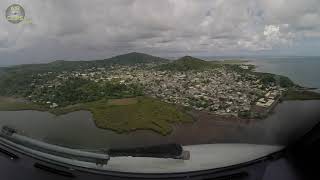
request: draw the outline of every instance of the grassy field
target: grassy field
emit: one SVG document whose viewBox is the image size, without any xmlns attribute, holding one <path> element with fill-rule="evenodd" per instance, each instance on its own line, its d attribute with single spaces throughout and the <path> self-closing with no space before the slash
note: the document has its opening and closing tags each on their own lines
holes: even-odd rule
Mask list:
<svg viewBox="0 0 320 180">
<path fill-rule="evenodd" d="M 1 97 L 0 95 L 0 110 L 3 111 L 13 111 L 28 110 L 32 110 L 45 111 L 47 110 L 38 105 L 30 103 L 25 102 L 19 99 L 8 97 Z"/>
<path fill-rule="evenodd" d="M 91 112 L 98 128 L 109 129 L 119 133 L 127 133 L 138 130 L 151 130 L 162 135 L 167 135 L 171 133 L 173 129 L 172 127 L 173 123 L 180 123 L 193 122 L 192 117 L 184 112 L 184 111 L 175 105 L 169 104 L 153 98 L 143 97 L 139 97 L 135 98 L 103 100 L 88 103 L 80 104 L 54 109 L 43 109 L 37 105 L 14 101 L 13 99 L 5 98 L 0 99 L 0 110 L 7 111 L 29 110 L 48 111 L 56 115 L 60 115 L 81 110 L 86 110 Z"/>
<path fill-rule="evenodd" d="M 126 133 L 137 130 L 141 129 L 152 130 L 163 135 L 169 135 L 172 131 L 172 123 L 191 122 L 193 121 L 191 117 L 177 108 L 176 106 L 162 102 L 158 100 L 151 98 L 141 97 L 133 98 L 121 100 L 116 100 L 100 101 L 86 104 L 86 109 L 92 112 L 96 125 L 101 128 L 111 129 L 119 133 Z"/>
</svg>

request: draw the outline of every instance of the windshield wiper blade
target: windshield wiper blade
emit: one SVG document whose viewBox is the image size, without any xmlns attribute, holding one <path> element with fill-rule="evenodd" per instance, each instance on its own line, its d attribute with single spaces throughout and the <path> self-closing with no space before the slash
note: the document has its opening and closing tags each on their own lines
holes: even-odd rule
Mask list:
<svg viewBox="0 0 320 180">
<path fill-rule="evenodd" d="M 184 151 L 182 146 L 178 144 L 162 144 L 164 145 L 160 145 L 141 147 L 134 148 L 118 149 L 110 149 L 107 154 L 111 157 L 129 156 L 134 157 L 142 157 L 163 158 L 169 158 L 178 159 L 189 160 L 190 158 L 190 154 L 188 151 Z"/>
<path fill-rule="evenodd" d="M 50 144 L 37 140 L 18 134 L 16 130 L 7 126 L 4 126 L 1 131 L 0 136 L 12 142 L 12 143 L 21 145 L 24 147 L 44 153 L 66 158 L 69 159 L 73 159 L 81 161 L 94 163 L 100 166 L 106 165 L 110 159 L 110 157 L 140 157 L 163 158 L 179 159 L 186 160 L 190 159 L 190 151 L 184 151 L 182 146 L 178 144 L 169 144 L 153 146 L 123 149 L 110 149 L 100 153 L 78 150 L 59 146 Z"/>
</svg>

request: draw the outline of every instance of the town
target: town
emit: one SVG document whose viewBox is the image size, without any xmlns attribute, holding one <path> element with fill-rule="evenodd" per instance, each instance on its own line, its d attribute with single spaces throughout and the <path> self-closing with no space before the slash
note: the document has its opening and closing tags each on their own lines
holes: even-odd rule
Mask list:
<svg viewBox="0 0 320 180">
<path fill-rule="evenodd" d="M 115 65 L 108 67 L 92 67 L 88 69 L 71 71 L 64 71 L 57 73 L 52 72 L 40 73 L 34 76 L 34 81 L 30 86 L 34 89 L 55 89 L 70 79 L 77 78 L 91 81 L 98 84 L 102 84 L 106 82 L 110 82 L 125 85 L 139 85 L 143 90 L 144 95 L 160 99 L 165 102 L 192 108 L 196 110 L 205 111 L 221 115 L 249 116 L 253 109 L 257 107 L 266 109 L 270 108 L 275 104 L 286 89 L 280 87 L 273 83 L 267 85 L 262 82 L 259 77 L 249 73 L 245 74 L 233 71 L 223 66 L 216 68 L 212 68 L 200 71 L 180 71 L 158 70 L 154 68 L 158 64 L 151 63 L 147 64 L 125 65 Z M 47 94 L 43 93 L 33 94 L 28 95 L 28 99 L 35 103 L 45 104 L 52 108 L 57 108 L 61 105 L 56 102 L 48 101 Z M 242 65 L 240 68 L 247 70 L 248 66 Z"/>
</svg>

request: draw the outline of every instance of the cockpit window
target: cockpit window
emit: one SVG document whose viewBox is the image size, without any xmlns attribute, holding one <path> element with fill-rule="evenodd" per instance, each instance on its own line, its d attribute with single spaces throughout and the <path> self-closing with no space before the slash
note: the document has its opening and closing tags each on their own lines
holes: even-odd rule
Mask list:
<svg viewBox="0 0 320 180">
<path fill-rule="evenodd" d="M 253 159 L 276 151 L 297 140 L 319 121 L 320 113 L 320 73 L 320 55 L 318 50 L 320 46 L 319 1 L 306 1 L 234 0 L 228 1 L 164 0 L 84 1 L 80 0 L 56 1 L 52 0 L 31 2 L 22 0 L 15 4 L 10 1 L 0 2 L 2 9 L 0 36 L 0 116 L 1 138 L 22 146 L 66 158 L 78 157 L 82 161 L 90 161 L 93 157 L 103 161 L 119 157 L 132 158 L 147 158 L 170 159 L 167 163 L 177 167 L 176 159 L 197 163 L 202 161 L 210 164 L 207 168 L 214 168 Z M 199 153 L 208 154 L 215 153 L 215 149 L 223 154 L 225 149 L 226 164 L 216 159 L 201 159 Z M 244 145 L 254 149 L 255 155 L 246 154 Z M 238 161 L 228 161 L 228 155 L 235 153 L 229 159 L 238 157 Z M 160 172 L 154 168 L 151 172 Z M 116 170 L 121 171 L 121 164 Z M 192 170 L 192 164 L 188 170 Z"/>
</svg>

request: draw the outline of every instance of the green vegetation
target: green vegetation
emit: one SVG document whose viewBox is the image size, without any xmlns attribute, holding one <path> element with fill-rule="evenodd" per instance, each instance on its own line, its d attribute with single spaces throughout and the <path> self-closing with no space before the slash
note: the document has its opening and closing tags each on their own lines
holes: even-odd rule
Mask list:
<svg viewBox="0 0 320 180">
<path fill-rule="evenodd" d="M 253 117 L 252 116 L 252 115 L 251 111 L 241 111 L 239 112 L 238 113 L 238 117 L 243 118 L 245 119 Z"/>
<path fill-rule="evenodd" d="M 247 60 L 224 60 L 222 61 L 214 61 L 215 63 L 228 64 L 232 64 L 239 65 L 250 62 Z"/>
<path fill-rule="evenodd" d="M 231 72 L 235 72 L 239 73 L 243 75 L 251 74 L 253 73 L 252 70 L 256 67 L 253 65 L 244 65 L 248 67 L 248 69 L 244 69 L 240 67 L 242 66 L 239 64 L 222 64 L 223 66 L 224 67 Z"/>
<path fill-rule="evenodd" d="M 105 65 L 113 64 L 124 65 L 144 64 L 147 63 L 168 63 L 169 61 L 169 60 L 162 58 L 153 56 L 146 54 L 134 52 L 131 53 L 117 56 L 116 56 L 106 60 L 102 61 L 92 61 L 98 63 Z"/>
<path fill-rule="evenodd" d="M 166 63 L 170 61 L 163 58 L 157 57 L 141 53 L 133 52 L 131 53 L 125 54 L 117 56 L 102 60 L 82 61 L 72 61 L 58 60 L 50 63 L 44 64 L 28 64 L 20 65 L 4 68 L 1 67 L 0 71 L 5 71 L 11 73 L 20 73 L 22 72 L 26 74 L 30 74 L 48 72 L 55 72 L 68 71 L 85 69 L 92 68 L 107 67 L 113 65 L 129 65 L 149 63 Z"/>
<path fill-rule="evenodd" d="M 31 110 L 46 111 L 47 109 L 38 105 L 32 103 L 28 103 L 23 101 L 19 101 L 18 99 L 7 97 L 0 97 L 0 110 L 3 111 L 16 111 L 27 110 Z"/>
<path fill-rule="evenodd" d="M 109 100 L 106 107 L 106 101 L 100 101 L 86 104 L 85 108 L 92 112 L 97 126 L 101 128 L 105 128 L 113 130 L 119 133 L 126 133 L 137 130 L 141 129 L 152 130 L 163 135 L 167 135 L 171 133 L 172 129 L 172 123 L 189 122 L 193 121 L 191 117 L 174 105 L 168 104 L 152 98 L 138 97 L 136 103 L 132 103 L 133 100 L 127 100 L 129 104 L 114 105 L 118 103 L 113 100 Z"/>
<path fill-rule="evenodd" d="M 151 130 L 163 135 L 169 135 L 173 129 L 172 126 L 173 123 L 182 123 L 193 122 L 192 117 L 184 112 L 184 110 L 174 105 L 163 102 L 153 98 L 143 97 L 120 99 L 104 99 L 97 101 L 72 105 L 64 107 L 53 109 L 46 108 L 32 103 L 20 102 L 12 98 L 1 97 L 0 100 L 0 110 L 5 111 L 31 110 L 44 111 L 48 111 L 56 115 L 60 115 L 81 110 L 86 110 L 91 112 L 98 128 L 109 129 L 119 133 L 128 133 L 137 130 Z"/>
<path fill-rule="evenodd" d="M 199 71 L 207 69 L 216 67 L 220 67 L 220 65 L 215 63 L 206 61 L 189 56 L 184 56 L 186 57 L 183 57 L 170 63 L 164 64 L 157 67 L 155 67 L 159 70 L 179 71 L 185 71 L 194 70 Z"/>
<path fill-rule="evenodd" d="M 142 88 L 138 85 L 131 84 L 129 85 L 122 84 L 118 82 L 110 82 L 98 83 L 83 79 L 77 78 L 70 79 L 62 84 L 56 87 L 44 87 L 38 88 L 34 87 L 30 87 L 31 82 L 32 78 L 25 76 L 20 77 L 14 76 L 16 78 L 9 78 L 1 82 L 0 83 L 1 91 L 0 89 L 0 94 L 6 96 L 17 96 L 25 98 L 31 97 L 36 103 L 40 103 L 42 105 L 47 102 L 56 103 L 60 106 L 65 106 L 80 103 L 94 101 L 98 100 L 102 98 L 120 98 L 140 96 L 144 94 L 143 93 Z"/>
<path fill-rule="evenodd" d="M 20 94 L 23 95 L 27 93 L 25 92 L 29 89 L 28 87 L 32 82 L 32 74 L 23 72 L 14 72 L 10 73 L 6 73 L 1 76 L 0 77 L 0 95 L 5 96 L 12 96 Z"/>
<path fill-rule="evenodd" d="M 295 87 L 299 87 L 299 86 L 295 84 L 287 77 L 281 75 L 277 75 L 269 73 L 253 72 L 259 77 L 260 77 L 261 82 L 266 85 L 272 84 L 276 85 L 280 85 L 280 87 L 287 88 Z"/>
<path fill-rule="evenodd" d="M 186 113 L 186 109 L 151 98 L 144 96 L 144 91 L 151 95 L 158 95 L 168 102 L 174 102 L 182 105 L 185 99 L 189 100 L 190 109 L 207 110 L 218 110 L 204 97 L 195 96 L 207 92 L 195 87 L 193 92 L 182 100 L 172 98 L 177 94 L 182 97 L 186 94 L 181 93 L 180 89 L 187 89 L 191 85 L 200 87 L 205 85 L 208 90 L 216 88 L 220 91 L 228 89 L 235 94 L 230 99 L 240 98 L 241 93 L 248 93 L 247 100 L 253 106 L 256 102 L 256 97 L 265 97 L 265 90 L 276 89 L 278 85 L 289 90 L 282 100 L 299 100 L 320 99 L 320 94 L 304 90 L 299 86 L 295 84 L 287 77 L 268 73 L 254 72 L 255 65 L 244 65 L 236 61 L 206 61 L 189 56 L 186 56 L 171 62 L 165 59 L 140 53 L 130 53 L 104 60 L 86 61 L 65 61 L 61 60 L 46 64 L 22 65 L 5 68 L 0 68 L 0 96 L 5 96 L 10 98 L 0 97 L 0 110 L 12 111 L 27 110 L 47 111 L 59 115 L 81 110 L 86 110 L 91 112 L 98 127 L 112 130 L 121 133 L 126 133 L 140 129 L 148 129 L 167 136 L 172 130 L 172 123 L 193 122 L 192 118 Z M 219 97 L 219 111 L 224 112 L 230 105 L 225 104 L 229 91 Z M 247 108 L 240 111 L 233 110 L 239 117 L 246 118 L 252 117 L 249 103 Z M 172 79 L 182 74 L 182 83 L 175 81 L 178 86 L 174 88 L 169 87 L 159 88 L 160 83 L 172 85 Z M 249 89 L 251 85 L 245 84 L 248 80 L 257 91 L 252 93 Z M 220 80 L 218 82 L 229 81 L 215 86 L 214 80 Z M 168 72 L 154 72 L 152 68 Z M 239 87 L 243 87 L 244 92 L 237 92 Z M 232 106 L 239 109 L 243 104 Z M 156 84 L 148 87 L 148 84 L 153 84 L 154 79 Z M 181 73 L 186 71 L 193 71 L 189 73 Z M 217 93 L 211 96 L 216 98 Z M 20 98 L 26 101 L 16 100 Z M 218 69 L 212 71 L 213 67 Z M 234 86 L 238 81 L 238 86 Z M 202 70 L 206 72 L 201 74 Z M 143 65 L 147 63 L 153 64 Z"/>
<path fill-rule="evenodd" d="M 45 73 L 50 72 L 53 74 L 45 80 L 50 80 L 50 78 L 54 78 L 54 75 L 60 72 L 66 71 L 70 71 L 101 67 L 108 68 L 114 65 L 129 65 L 151 63 L 165 63 L 169 62 L 169 60 L 141 53 L 135 52 L 117 56 L 107 59 L 102 60 L 84 61 L 70 61 L 58 60 L 50 63 L 44 64 L 30 64 L 20 65 L 9 67 L 1 67 L 0 70 L 1 74 L 0 79 L 0 95 L 7 96 L 16 95 L 18 94 L 23 96 L 27 93 L 23 91 L 30 91 L 28 86 L 32 83 L 33 77 L 41 73 Z"/>
<path fill-rule="evenodd" d="M 311 91 L 301 90 L 289 89 L 286 93 L 283 98 L 283 100 L 320 100 L 320 93 L 315 92 Z"/>
<path fill-rule="evenodd" d="M 143 90 L 139 85 L 131 84 L 126 85 L 118 82 L 95 82 L 79 78 L 73 78 L 64 82 L 60 85 L 56 87 L 50 87 L 52 88 L 47 87 L 31 89 L 28 95 L 32 97 L 32 101 L 33 100 L 37 102 L 42 102 L 47 103 L 45 102 L 55 103 L 62 107 L 74 104 L 90 102 L 99 100 L 103 98 L 112 99 L 117 98 L 121 98 L 134 97 L 143 95 Z"/>
</svg>

